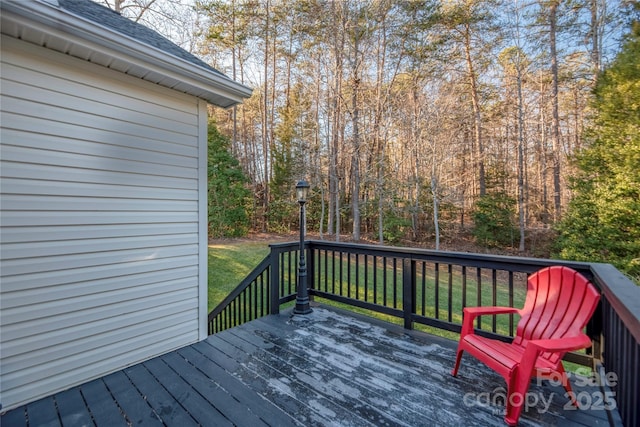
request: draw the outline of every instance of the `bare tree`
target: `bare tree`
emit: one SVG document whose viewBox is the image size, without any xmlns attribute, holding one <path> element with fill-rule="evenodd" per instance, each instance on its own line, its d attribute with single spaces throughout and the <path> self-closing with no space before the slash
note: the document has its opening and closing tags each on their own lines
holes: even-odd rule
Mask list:
<svg viewBox="0 0 640 427">
<path fill-rule="evenodd" d="M 559 109 L 558 86 L 558 59 L 556 43 L 557 23 L 557 11 L 559 3 L 557 0 L 550 0 L 548 4 L 549 45 L 550 52 L 552 83 L 552 93 L 551 97 L 552 107 L 552 153 L 554 216 L 554 222 L 559 221 L 561 213 L 561 194 L 560 171 L 560 128 Z"/>
<path fill-rule="evenodd" d="M 156 31 L 174 42 L 183 48 L 191 52 L 195 49 L 196 41 L 195 35 L 198 18 L 191 0 L 92 0 L 110 8 L 116 12 L 134 21 L 142 24 Z"/>
<path fill-rule="evenodd" d="M 525 231 L 526 227 L 525 206 L 525 178 L 524 149 L 525 145 L 524 136 L 524 125 L 523 74 L 526 67 L 525 55 L 522 46 L 521 27 L 521 7 L 517 0 L 516 0 L 511 8 L 511 19 L 513 23 L 511 30 L 511 36 L 514 46 L 503 52 L 503 65 L 508 75 L 511 68 L 511 74 L 515 74 L 517 101 L 517 191 L 519 228 L 520 235 L 519 244 L 519 251 L 524 253 L 525 247 Z"/>
</svg>

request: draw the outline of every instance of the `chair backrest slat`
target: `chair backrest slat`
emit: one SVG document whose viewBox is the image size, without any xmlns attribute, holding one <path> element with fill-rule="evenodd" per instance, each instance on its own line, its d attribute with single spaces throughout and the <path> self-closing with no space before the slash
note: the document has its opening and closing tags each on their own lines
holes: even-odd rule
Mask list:
<svg viewBox="0 0 640 427">
<path fill-rule="evenodd" d="M 524 345 L 528 340 L 559 338 L 575 336 L 582 331 L 595 309 L 599 299 L 599 294 L 595 287 L 582 275 L 569 267 L 553 266 L 541 270 L 530 276 L 528 280 L 528 288 L 524 307 L 520 312 L 521 318 L 518 324 L 514 345 Z M 547 353 L 542 356 L 555 363 L 565 354 Z"/>
</svg>

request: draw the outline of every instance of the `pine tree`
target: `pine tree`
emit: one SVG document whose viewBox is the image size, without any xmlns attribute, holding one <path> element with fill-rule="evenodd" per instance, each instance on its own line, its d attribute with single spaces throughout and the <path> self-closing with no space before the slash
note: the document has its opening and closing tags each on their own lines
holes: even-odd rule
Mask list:
<svg viewBox="0 0 640 427">
<path fill-rule="evenodd" d="M 230 151 L 231 144 L 229 139 L 220 133 L 215 125 L 210 122 L 208 128 L 208 208 L 209 232 L 211 237 L 236 237 L 246 235 L 249 228 L 249 216 L 246 209 L 250 204 L 250 191 L 246 188 L 247 179 L 243 173 L 238 161 L 232 155 Z"/>
<path fill-rule="evenodd" d="M 559 255 L 569 259 L 610 262 L 636 279 L 640 279 L 640 22 L 636 22 L 622 49 L 610 67 L 600 76 L 595 91 L 594 107 L 596 111 L 594 124 L 587 134 L 590 144 L 575 157 L 575 164 L 579 171 L 573 180 L 574 197 L 559 228 L 560 233 L 558 241 Z"/>
</svg>

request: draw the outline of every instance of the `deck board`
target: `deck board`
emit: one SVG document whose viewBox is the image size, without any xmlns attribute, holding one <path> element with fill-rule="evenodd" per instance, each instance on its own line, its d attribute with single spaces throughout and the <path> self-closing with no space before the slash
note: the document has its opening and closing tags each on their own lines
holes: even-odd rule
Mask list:
<svg viewBox="0 0 640 427">
<path fill-rule="evenodd" d="M 79 425 L 116 426 L 133 425 L 196 426 L 369 426 L 503 426 L 502 407 L 495 403 L 504 391 L 504 380 L 475 359 L 465 356 L 457 379 L 449 375 L 455 356 L 455 342 L 332 309 L 317 307 L 309 316 L 291 316 L 289 312 L 274 316 L 268 316 L 209 337 L 205 340 L 8 412 L 0 420 L 2 426 L 68 426 Z M 605 410 L 567 410 L 563 388 L 545 383 L 533 383 L 529 391 L 542 399 L 524 412 L 520 421 L 520 426 L 608 426 L 609 420 Z M 573 387 L 586 398 L 600 392 L 595 387 Z"/>
<path fill-rule="evenodd" d="M 238 402 L 243 407 L 245 411 L 251 411 L 256 414 L 268 425 L 277 425 L 285 427 L 296 425 L 287 417 L 283 417 L 283 413 L 273 405 L 265 400 L 257 393 L 248 387 L 224 369 L 217 363 L 219 358 L 215 357 L 216 349 L 209 345 L 203 343 L 204 347 L 200 346 L 191 346 L 180 350 L 178 353 L 198 366 L 199 370 L 209 377 L 215 379 L 216 383 Z M 205 353 L 201 353 L 195 349 L 199 347 Z"/>
<path fill-rule="evenodd" d="M 57 411 L 55 407 L 55 403 L 52 397 L 47 397 L 27 405 L 27 409 L 29 425 L 32 423 L 38 426 L 47 427 L 57 427 L 61 425 L 59 419 Z"/>
<path fill-rule="evenodd" d="M 97 379 L 84 384 L 79 387 L 86 403 L 89 411 L 95 424 L 103 426 L 125 427 L 128 425 L 125 418 L 113 397 L 102 379 Z"/>
<path fill-rule="evenodd" d="M 56 403 L 58 412 L 63 426 L 68 427 L 78 427 L 92 425 L 91 416 L 87 407 L 84 402 L 79 388 L 73 388 L 57 394 L 56 397 Z"/>
<path fill-rule="evenodd" d="M 102 378 L 105 384 L 130 423 L 137 426 L 148 427 L 161 426 L 162 422 L 158 415 L 150 406 L 123 371 L 119 371 Z"/>
<path fill-rule="evenodd" d="M 172 395 L 176 402 L 184 407 L 198 423 L 205 424 L 209 422 L 221 426 L 231 426 L 232 424 L 221 412 L 221 410 L 212 405 L 198 393 L 195 387 L 168 366 L 167 361 L 174 353 L 172 353 L 161 358 L 156 358 L 144 363 L 145 367 L 154 375 L 161 385 Z"/>
<path fill-rule="evenodd" d="M 268 425 L 251 411 L 248 411 L 246 406 L 237 401 L 232 395 L 198 370 L 186 360 L 177 353 L 173 353 L 163 359 L 179 374 L 181 378 L 192 386 L 213 408 L 217 408 L 225 419 L 229 421 L 231 425 L 249 425 L 257 427 Z M 203 419 L 207 419 L 209 411 L 205 410 L 203 415 Z M 224 425 L 221 421 L 219 425 Z"/>
<path fill-rule="evenodd" d="M 26 407 L 22 407 L 15 410 L 9 412 L 1 417 L 0 426 L 5 425 L 16 427 L 27 427 L 27 418 L 25 413 Z"/>
<path fill-rule="evenodd" d="M 139 390 L 146 399 L 148 403 L 155 412 L 160 415 L 164 422 L 171 425 L 178 425 L 187 427 L 192 426 L 197 426 L 198 424 L 188 412 L 176 400 L 164 387 L 159 387 L 156 379 L 141 363 L 125 370 L 126 374 Z"/>
</svg>

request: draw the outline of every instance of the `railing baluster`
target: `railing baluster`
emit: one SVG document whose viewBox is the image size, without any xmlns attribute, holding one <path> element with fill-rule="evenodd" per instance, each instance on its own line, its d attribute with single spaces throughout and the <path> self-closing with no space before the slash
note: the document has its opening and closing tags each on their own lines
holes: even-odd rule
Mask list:
<svg viewBox="0 0 640 427">
<path fill-rule="evenodd" d="M 374 304 L 378 304 L 377 293 L 378 282 L 377 279 L 377 256 L 374 255 L 373 258 L 373 300 Z"/>
<path fill-rule="evenodd" d="M 359 273 L 360 269 L 359 262 L 359 255 L 357 252 L 355 255 L 355 291 L 356 299 L 360 299 L 359 290 Z"/>
<path fill-rule="evenodd" d="M 324 285 L 325 283 L 324 290 L 326 292 L 328 292 L 328 251 L 324 249 Z"/>
<path fill-rule="evenodd" d="M 513 284 L 514 277 L 513 272 L 509 270 L 508 287 L 508 303 L 509 307 L 514 307 L 514 282 Z M 509 335 L 512 336 L 514 335 L 514 316 L 511 312 L 509 315 Z"/>
<path fill-rule="evenodd" d="M 238 300 L 235 300 L 231 308 L 231 316 L 230 326 L 232 327 L 237 325 L 237 319 L 238 311 L 237 307 L 238 303 Z"/>
<path fill-rule="evenodd" d="M 351 299 L 351 253 L 347 253 L 347 297 Z"/>
<path fill-rule="evenodd" d="M 387 266 L 388 262 L 387 257 L 383 257 L 383 303 L 382 305 L 386 307 L 387 305 Z"/>
<path fill-rule="evenodd" d="M 365 269 L 364 274 L 364 301 L 367 302 L 368 300 L 368 287 L 369 279 L 368 281 L 369 273 L 368 256 L 366 253 L 364 256 L 364 265 Z"/>
<path fill-rule="evenodd" d="M 397 284 L 398 286 L 397 280 L 398 270 L 397 263 L 397 259 L 395 256 L 393 259 L 393 308 L 397 308 Z"/>
<path fill-rule="evenodd" d="M 492 269 L 492 306 L 497 306 L 497 271 L 496 269 Z M 497 327 L 497 316 L 493 314 L 492 319 L 492 330 L 495 334 Z"/>
<path fill-rule="evenodd" d="M 339 295 L 343 296 L 343 256 L 344 252 L 343 251 L 339 251 Z"/>
<path fill-rule="evenodd" d="M 463 309 L 468 306 L 467 305 L 467 266 L 463 264 L 462 269 L 462 307 Z"/>
<path fill-rule="evenodd" d="M 261 273 L 259 277 L 259 282 L 256 283 L 255 295 L 256 305 L 255 314 L 255 318 L 262 317 L 264 315 L 263 310 L 263 300 L 264 278 L 265 273 Z"/>
<path fill-rule="evenodd" d="M 288 280 L 288 293 L 290 294 L 293 292 L 292 287 L 292 282 L 297 290 L 298 282 L 298 275 L 294 273 L 295 269 L 293 264 L 298 265 L 300 256 L 299 250 L 294 251 L 296 255 L 292 264 L 292 258 L 291 253 L 289 253 L 288 260 L 288 276 L 287 274 Z M 293 281 L 291 280 L 293 275 Z"/>
<path fill-rule="evenodd" d="M 259 283 L 258 281 L 254 281 L 253 283 L 254 287 L 253 296 L 254 294 L 254 302 L 253 319 L 255 319 L 261 316 L 259 313 L 260 308 L 262 305 L 259 296 L 260 289 L 262 289 L 263 283 L 262 284 L 263 278 L 263 277 L 262 273 L 259 277 Z"/>
<path fill-rule="evenodd" d="M 336 251 L 332 251 L 332 259 L 331 257 L 332 263 L 332 293 L 335 294 L 336 270 L 335 265 L 336 264 L 335 257 L 336 259 L 335 252 Z"/>
<path fill-rule="evenodd" d="M 280 253 L 279 258 L 280 258 L 280 262 L 278 263 L 278 267 L 280 271 L 279 278 L 278 286 L 280 290 L 279 291 L 279 295 L 285 295 L 285 276 L 286 278 L 285 271 L 285 253 Z"/>
<path fill-rule="evenodd" d="M 421 294 L 422 300 L 422 308 L 421 312 L 422 316 L 426 316 L 426 296 L 427 292 L 426 283 L 426 264 L 423 260 L 421 263 L 421 275 L 422 277 L 421 282 L 422 288 L 421 286 L 422 296 Z"/>
<path fill-rule="evenodd" d="M 243 294 L 243 304 L 242 311 L 243 311 L 242 315 L 243 323 L 246 323 L 249 319 L 247 314 L 248 310 L 247 300 L 251 301 L 250 300 L 250 296 L 251 298 L 250 292 L 251 286 L 248 286 L 246 291 Z"/>
<path fill-rule="evenodd" d="M 435 318 L 438 319 L 440 318 L 440 311 L 439 306 L 440 302 L 439 289 L 439 263 L 435 263 L 434 266 L 434 295 L 435 301 L 434 305 L 435 313 Z"/>
<path fill-rule="evenodd" d="M 452 265 L 448 263 L 448 321 L 452 323 L 453 299 L 453 282 Z"/>
<path fill-rule="evenodd" d="M 476 278 L 477 300 L 477 306 L 482 306 L 482 289 L 481 284 L 482 280 L 481 275 L 481 268 L 479 267 L 477 268 L 476 269 Z M 481 317 L 483 316 L 478 316 L 477 319 L 477 328 L 481 330 Z"/>
</svg>

